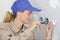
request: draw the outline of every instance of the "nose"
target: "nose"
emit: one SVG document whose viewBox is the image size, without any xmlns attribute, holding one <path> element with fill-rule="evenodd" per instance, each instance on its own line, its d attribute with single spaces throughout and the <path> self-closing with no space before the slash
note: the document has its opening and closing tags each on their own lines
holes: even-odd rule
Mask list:
<svg viewBox="0 0 60 40">
<path fill-rule="evenodd" d="M 32 13 L 30 16 L 30 20 L 32 17 Z"/>
</svg>

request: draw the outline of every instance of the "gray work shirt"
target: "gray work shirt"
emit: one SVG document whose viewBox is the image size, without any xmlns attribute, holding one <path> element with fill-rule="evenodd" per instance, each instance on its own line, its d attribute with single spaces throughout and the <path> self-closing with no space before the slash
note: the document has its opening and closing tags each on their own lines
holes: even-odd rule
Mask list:
<svg viewBox="0 0 60 40">
<path fill-rule="evenodd" d="M 1 23 L 0 26 L 0 40 L 34 40 L 33 32 L 27 29 L 22 32 L 23 31 L 18 30 L 18 29 L 12 20 L 11 22 L 7 23 Z"/>
</svg>

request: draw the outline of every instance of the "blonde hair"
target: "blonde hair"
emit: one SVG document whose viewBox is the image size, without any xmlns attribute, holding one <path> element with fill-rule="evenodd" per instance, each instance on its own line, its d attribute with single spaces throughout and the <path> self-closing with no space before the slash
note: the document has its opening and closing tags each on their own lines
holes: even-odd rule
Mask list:
<svg viewBox="0 0 60 40">
<path fill-rule="evenodd" d="M 13 14 L 8 11 L 7 11 L 4 17 L 3 22 L 7 23 L 8 21 L 9 23 L 12 19 L 13 22 L 16 16 L 16 14 Z"/>
</svg>

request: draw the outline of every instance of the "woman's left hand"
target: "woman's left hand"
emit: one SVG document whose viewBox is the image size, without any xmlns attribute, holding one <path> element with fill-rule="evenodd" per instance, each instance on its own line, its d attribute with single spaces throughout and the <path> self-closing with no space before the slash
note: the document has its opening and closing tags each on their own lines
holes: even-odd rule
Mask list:
<svg viewBox="0 0 60 40">
<path fill-rule="evenodd" d="M 50 40 L 52 35 L 51 35 L 54 28 L 52 22 L 49 22 L 46 27 L 46 40 Z"/>
</svg>

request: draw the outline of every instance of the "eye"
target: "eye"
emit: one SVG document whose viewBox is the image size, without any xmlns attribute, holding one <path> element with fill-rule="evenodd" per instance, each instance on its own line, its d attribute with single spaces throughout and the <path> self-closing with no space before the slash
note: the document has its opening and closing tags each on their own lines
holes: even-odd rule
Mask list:
<svg viewBox="0 0 60 40">
<path fill-rule="evenodd" d="M 29 15 L 33 13 L 31 12 L 30 10 Z"/>
</svg>

